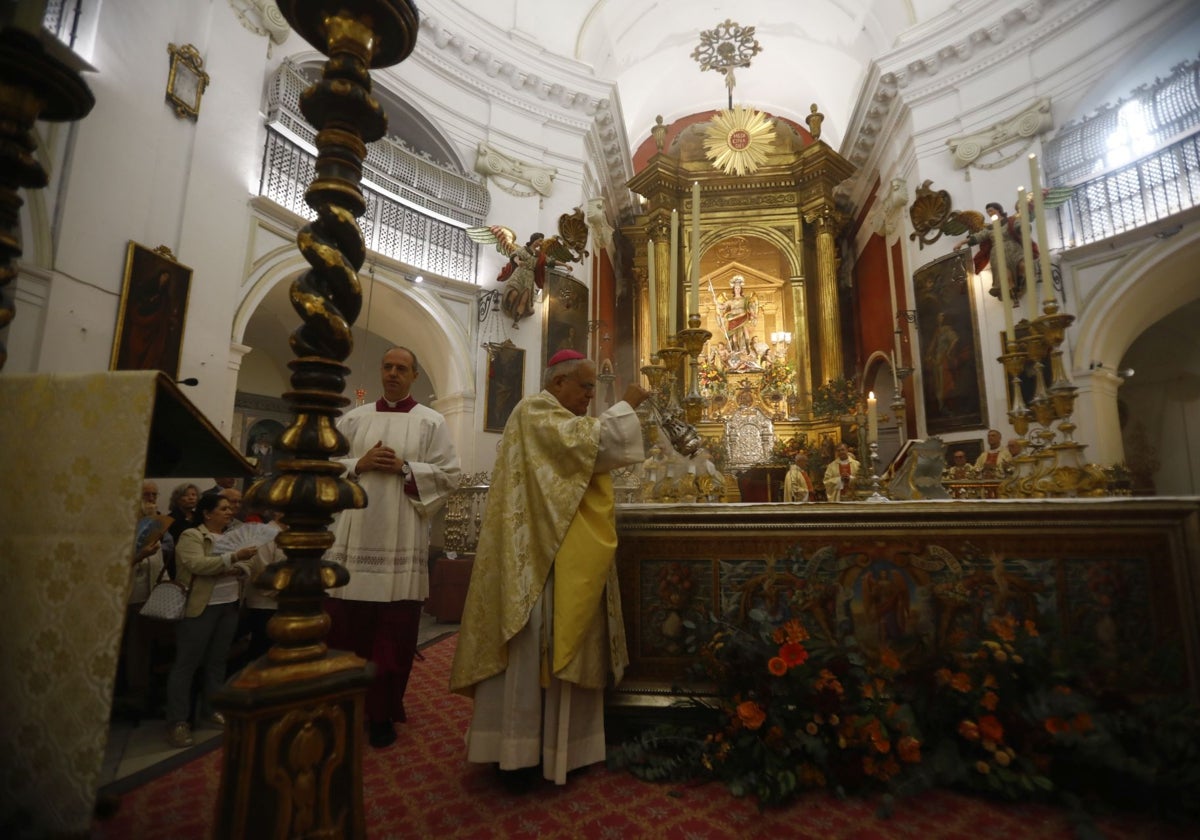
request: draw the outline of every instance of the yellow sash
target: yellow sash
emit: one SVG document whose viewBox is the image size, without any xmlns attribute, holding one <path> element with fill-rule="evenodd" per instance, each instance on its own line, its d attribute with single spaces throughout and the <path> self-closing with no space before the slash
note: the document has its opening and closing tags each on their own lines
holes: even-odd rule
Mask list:
<svg viewBox="0 0 1200 840">
<path fill-rule="evenodd" d="M 610 569 L 615 559 L 617 536 L 614 524 L 614 497 L 611 477 L 607 472 L 593 476 L 554 560 L 553 673 L 559 674 L 577 654 L 586 630 L 596 617 Z"/>
</svg>

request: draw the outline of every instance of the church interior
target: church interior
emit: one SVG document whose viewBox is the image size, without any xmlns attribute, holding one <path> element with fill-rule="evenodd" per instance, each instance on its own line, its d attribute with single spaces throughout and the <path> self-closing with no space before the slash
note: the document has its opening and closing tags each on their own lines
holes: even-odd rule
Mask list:
<svg viewBox="0 0 1200 840">
<path fill-rule="evenodd" d="M 411 395 L 443 416 L 462 466 L 461 484 L 432 525 L 429 636 L 457 622 L 500 437 L 517 401 L 538 391 L 548 359 L 567 348 L 594 360 L 599 374 L 592 415 L 612 406 L 631 382 L 649 388 L 644 463 L 615 471 L 618 573 L 631 666 L 608 700 L 613 720 L 656 718 L 670 708 L 696 659 L 687 633 L 705 614 L 758 614 L 781 596 L 832 645 L 852 640 L 873 658 L 895 651 L 905 663 L 953 646 L 1003 613 L 1047 622 L 1046 636 L 1091 657 L 1092 675 L 1109 690 L 1200 699 L 1200 251 L 1200 6 L 1190 0 L 851 0 L 633 3 L 614 0 L 352 0 L 238 0 L 127 2 L 19 0 L 0 13 L 0 99 L 5 135 L 0 287 L 0 391 L 4 407 L 0 555 L 13 560 L 0 605 L 31 620 L 0 643 L 11 684 L 0 704 L 0 826 L 23 820 L 55 836 L 87 836 L 101 786 L 141 485 L 151 478 L 163 489 L 229 475 L 297 516 L 286 547 L 297 568 L 318 569 L 328 517 L 352 503 L 320 430 L 344 411 L 380 397 L 379 358 L 402 345 L 420 362 Z M 303 652 L 323 647 L 315 572 L 296 584 L 285 609 L 289 657 L 231 688 L 215 833 L 271 824 L 246 803 L 272 794 L 250 736 L 316 698 L 361 719 L 362 669 Z M 340 836 L 363 836 L 361 744 L 325 782 L 351 815 Z M 367 43 L 369 79 L 330 63 L 338 39 Z M 344 106 L 347 89 L 379 106 Z"/>
</svg>

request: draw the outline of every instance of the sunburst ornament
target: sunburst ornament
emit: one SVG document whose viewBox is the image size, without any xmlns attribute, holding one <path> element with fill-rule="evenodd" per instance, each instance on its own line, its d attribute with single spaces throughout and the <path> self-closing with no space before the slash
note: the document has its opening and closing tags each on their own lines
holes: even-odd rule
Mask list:
<svg viewBox="0 0 1200 840">
<path fill-rule="evenodd" d="M 736 106 L 717 113 L 710 122 L 704 138 L 705 153 L 714 166 L 727 174 L 740 175 L 752 173 L 767 160 L 767 150 L 774 143 L 775 133 L 773 122 L 763 113 L 751 108 Z"/>
</svg>

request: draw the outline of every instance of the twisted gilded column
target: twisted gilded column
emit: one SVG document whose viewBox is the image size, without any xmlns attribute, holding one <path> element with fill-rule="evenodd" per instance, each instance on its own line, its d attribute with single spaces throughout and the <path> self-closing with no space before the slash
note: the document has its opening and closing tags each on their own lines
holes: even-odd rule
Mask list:
<svg viewBox="0 0 1200 840">
<path fill-rule="evenodd" d="M 292 335 L 291 390 L 283 395 L 293 409 L 294 421 L 281 435 L 276 472 L 253 484 L 246 496 L 250 503 L 281 512 L 286 527 L 275 540 L 287 557 L 267 568 L 258 585 L 278 591 L 279 608 L 267 627 L 273 643 L 269 653 L 236 675 L 216 700 L 228 719 L 220 800 L 214 834 L 220 837 L 365 837 L 361 763 L 364 693 L 372 674 L 366 662 L 349 652 L 329 651 L 324 640 L 331 623 L 321 607 L 326 589 L 344 585 L 350 576 L 343 566 L 322 559 L 334 540 L 328 528 L 338 510 L 364 507 L 368 500 L 360 487 L 342 477 L 343 466 L 330 459 L 348 453 L 349 445 L 334 423 L 349 400 L 342 396 L 352 344 L 351 327 L 362 305 L 358 273 L 366 254 L 358 219 L 366 210 L 360 183 L 367 142 L 383 137 L 388 119 L 372 93 L 369 69 L 401 62 L 415 47 L 419 14 L 409 0 L 284 0 L 279 7 L 293 29 L 328 57 L 321 79 L 301 94 L 300 111 L 317 130 L 315 177 L 305 196 L 318 218 L 299 232 L 298 246 L 311 267 L 291 285 L 290 300 L 302 322 Z"/>
<path fill-rule="evenodd" d="M 17 16 L 11 21 L 6 20 L 0 34 L 0 371 L 8 358 L 4 339 L 7 328 L 15 316 L 15 283 L 18 273 L 17 261 L 22 253 L 19 231 L 19 214 L 23 202 L 18 190 L 44 188 L 48 182 L 47 174 L 34 155 L 37 145 L 31 132 L 36 121 L 73 121 L 85 117 L 95 104 L 94 96 L 77 71 L 47 52 L 31 29 L 40 27 L 40 13 L 26 19 L 21 16 L 22 9 L 8 9 L 5 14 Z"/>
<path fill-rule="evenodd" d="M 832 209 L 824 208 L 819 213 L 806 217 L 805 221 L 814 227 L 816 232 L 816 276 L 818 345 L 820 353 L 820 384 L 844 377 L 844 370 L 837 285 L 837 252 L 835 238 L 838 222 Z"/>
<path fill-rule="evenodd" d="M 666 339 L 670 334 L 671 314 L 677 310 L 677 302 L 670 299 L 669 277 L 670 267 L 670 224 L 668 218 L 660 217 L 653 220 L 647 228 L 648 236 L 654 242 L 655 256 L 655 269 L 654 276 L 648 279 L 649 291 L 655 295 L 655 307 L 657 318 L 656 333 L 660 345 L 668 343 Z M 654 353 L 658 348 L 650 348 Z"/>
</svg>

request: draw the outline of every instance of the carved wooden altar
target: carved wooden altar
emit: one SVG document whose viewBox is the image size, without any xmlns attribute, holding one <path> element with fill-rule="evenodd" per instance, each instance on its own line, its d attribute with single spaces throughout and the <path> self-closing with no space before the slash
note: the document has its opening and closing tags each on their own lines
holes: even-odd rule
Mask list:
<svg viewBox="0 0 1200 840">
<path fill-rule="evenodd" d="M 631 663 L 624 682 L 610 696 L 610 710 L 617 714 L 664 707 L 677 698 L 671 686 L 684 684 L 688 663 L 686 621 L 710 611 L 735 617 L 756 606 L 800 612 L 808 625 L 834 641 L 854 636 L 869 653 L 885 643 L 908 659 L 965 642 L 1000 610 L 1033 620 L 1096 679 L 1116 689 L 1138 692 L 1179 692 L 1200 698 L 1200 498 L 1131 499 L 924 502 L 843 505 L 725 504 L 699 506 L 626 505 L 618 508 L 618 565 Z"/>
</svg>

